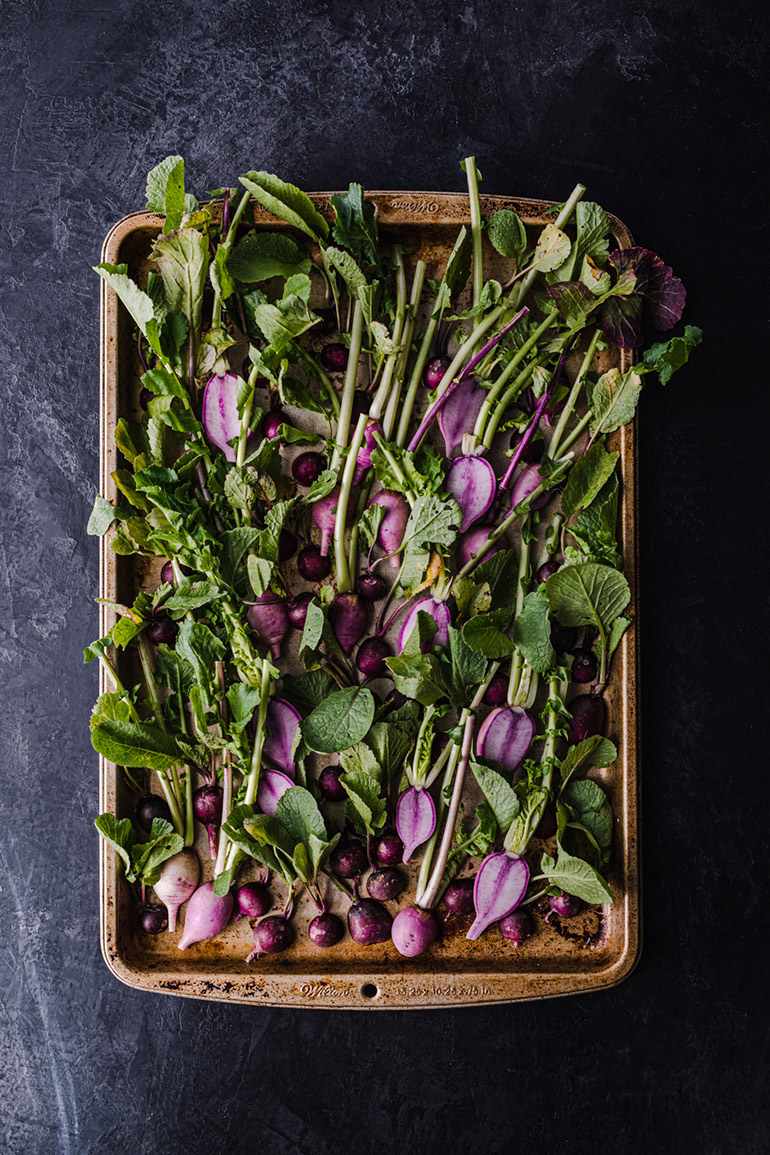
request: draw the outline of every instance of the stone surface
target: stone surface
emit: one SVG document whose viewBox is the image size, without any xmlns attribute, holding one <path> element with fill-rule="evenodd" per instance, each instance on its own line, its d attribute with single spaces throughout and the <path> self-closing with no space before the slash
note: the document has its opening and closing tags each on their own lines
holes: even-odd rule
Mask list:
<svg viewBox="0 0 770 1155">
<path fill-rule="evenodd" d="M 0 614 L 4 780 L 0 803 L 0 1149 L 13 1155 L 309 1153 L 381 1150 L 502 1155 L 513 1150 L 757 1153 L 770 1149 L 766 980 L 767 740 L 766 334 L 761 338 L 766 299 L 767 23 L 755 5 L 682 0 L 679 4 L 588 1 L 353 4 L 347 0 L 225 0 L 217 5 L 6 1 L 0 55 L 3 77 L 0 312 L 6 367 L 2 376 Z M 641 405 L 641 469 L 645 949 L 638 971 L 619 988 L 594 996 L 499 1008 L 383 1015 L 245 1008 L 144 996 L 119 985 L 107 972 L 97 947 L 97 764 L 87 739 L 96 675 L 79 658 L 96 625 L 97 549 L 83 531 L 97 478 L 98 283 L 91 270 L 109 224 L 142 203 L 145 171 L 170 151 L 187 156 L 189 186 L 204 191 L 253 167 L 270 169 L 310 189 L 339 187 L 354 178 L 373 188 L 463 189 L 459 158 L 476 153 L 486 191 L 563 198 L 577 180 L 674 266 L 689 288 L 688 319 L 706 331 L 706 343 L 689 370 L 666 390 L 651 386 Z"/>
</svg>

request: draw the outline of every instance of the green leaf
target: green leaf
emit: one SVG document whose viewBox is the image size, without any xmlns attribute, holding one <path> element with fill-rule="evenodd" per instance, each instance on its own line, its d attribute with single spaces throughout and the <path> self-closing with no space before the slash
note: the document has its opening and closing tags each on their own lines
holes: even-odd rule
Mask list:
<svg viewBox="0 0 770 1155">
<path fill-rule="evenodd" d="M 614 903 L 614 894 L 601 876 L 590 864 L 579 858 L 571 856 L 560 845 L 557 862 L 549 854 L 543 854 L 541 862 L 541 870 L 546 876 L 550 884 L 588 903 L 598 904 L 607 902 Z"/>
<path fill-rule="evenodd" d="M 316 324 L 318 317 L 310 311 L 305 301 L 294 293 L 274 304 L 266 302 L 255 306 L 253 310 L 254 321 L 276 354 L 284 353 L 296 338 Z"/>
<path fill-rule="evenodd" d="M 349 801 L 346 805 L 346 813 L 360 830 L 369 835 L 375 835 L 383 828 L 387 815 L 387 806 L 385 800 L 380 797 L 380 788 L 377 780 L 365 772 L 358 771 L 346 773 L 340 776 L 340 783 L 348 795 Z"/>
<path fill-rule="evenodd" d="M 120 617 L 111 630 L 111 635 L 113 643 L 120 649 L 125 649 L 128 645 L 142 630 L 145 624 L 143 620 L 136 621 L 132 616 L 126 615 Z"/>
<path fill-rule="evenodd" d="M 396 462 L 400 468 L 400 473 L 394 470 L 388 458 L 378 446 L 372 450 L 372 464 L 377 478 L 386 489 L 415 496 L 434 494 L 443 491 L 444 479 L 443 457 L 432 446 L 424 444 L 416 452 L 400 449 L 393 444 L 388 444 L 388 453 Z"/>
<path fill-rule="evenodd" d="M 255 596 L 259 598 L 266 592 L 272 578 L 274 569 L 274 563 L 251 553 L 247 559 L 247 570 L 250 583 Z"/>
<path fill-rule="evenodd" d="M 226 646 L 212 631 L 208 626 L 194 621 L 185 620 L 180 622 L 176 645 L 176 651 L 180 658 L 188 662 L 194 670 L 196 681 L 203 691 L 206 708 L 211 708 L 219 692 L 216 674 L 216 662 L 224 660 L 226 653 Z"/>
<path fill-rule="evenodd" d="M 237 848 L 267 868 L 276 872 L 291 885 L 293 878 L 282 859 L 278 857 L 268 840 L 267 831 L 273 829 L 275 825 L 263 815 L 258 815 L 253 807 L 243 804 L 234 806 L 222 827 L 224 832 Z M 248 830 L 245 823 L 249 824 Z"/>
<path fill-rule="evenodd" d="M 571 248 L 571 242 L 568 236 L 554 225 L 549 223 L 543 229 L 538 239 L 531 268 L 541 272 L 548 272 L 556 269 L 566 261 L 569 256 Z"/>
<path fill-rule="evenodd" d="M 520 810 L 514 818 L 506 834 L 504 841 L 505 850 L 520 855 L 524 853 L 542 816 L 545 805 L 550 797 L 547 790 L 539 785 L 527 786 L 521 785 L 517 792 L 520 804 Z"/>
<path fill-rule="evenodd" d="M 317 241 L 328 236 L 328 226 L 325 220 L 316 210 L 307 195 L 294 185 L 284 182 L 274 175 L 263 171 L 251 171 L 240 178 L 241 182 L 257 201 L 273 214 Z"/>
<path fill-rule="evenodd" d="M 470 578 L 456 578 L 452 586 L 452 593 L 456 602 L 458 620 L 467 617 L 471 617 L 479 613 L 487 611 L 491 608 L 492 600 L 490 586 L 485 582 L 478 582 Z"/>
<path fill-rule="evenodd" d="M 610 229 L 610 221 L 606 213 L 597 203 L 588 201 L 579 201 L 576 210 L 577 240 L 577 250 L 579 257 L 589 257 L 598 265 L 602 265 L 607 261 Z"/>
<path fill-rule="evenodd" d="M 643 359 L 645 367 L 656 372 L 662 385 L 666 385 L 674 373 L 688 362 L 691 351 L 702 342 L 702 330 L 692 326 L 686 326 L 683 336 L 674 337 L 666 342 L 655 344 L 645 351 Z"/>
<path fill-rule="evenodd" d="M 618 452 L 607 452 L 601 444 L 596 443 L 581 457 L 576 460 L 570 471 L 562 496 L 562 510 L 567 517 L 579 509 L 587 507 L 597 496 L 614 472 L 616 464 L 620 456 Z"/>
<path fill-rule="evenodd" d="M 612 656 L 624 635 L 632 623 L 630 618 L 626 616 L 619 616 L 612 624 L 608 638 L 607 645 L 607 654 L 608 658 Z"/>
<path fill-rule="evenodd" d="M 592 414 L 589 426 L 592 435 L 612 432 L 631 421 L 634 415 L 642 387 L 641 376 L 632 369 L 623 375 L 617 367 L 602 374 L 591 390 L 590 401 Z"/>
<path fill-rule="evenodd" d="M 504 209 L 496 212 L 490 217 L 487 228 L 488 237 L 490 242 L 497 252 L 505 258 L 519 260 L 525 251 L 527 244 L 526 232 L 523 223 L 516 213 L 510 210 Z"/>
<path fill-rule="evenodd" d="M 340 753 L 339 760 L 345 772 L 349 774 L 356 773 L 363 773 L 378 782 L 383 778 L 380 766 L 375 755 L 366 742 L 361 741 L 346 751 Z"/>
<path fill-rule="evenodd" d="M 492 611 L 504 611 L 510 616 L 514 611 L 517 599 L 518 577 L 518 563 L 513 550 L 503 550 L 480 564 L 474 571 L 474 582 L 487 584 L 490 590 Z"/>
<path fill-rule="evenodd" d="M 91 729 L 102 721 L 111 721 L 126 722 L 131 720 L 131 708 L 130 701 L 125 693 L 114 691 L 109 691 L 100 695 L 92 710 L 90 722 Z"/>
<path fill-rule="evenodd" d="M 146 768 L 158 771 L 164 771 L 185 760 L 184 754 L 174 737 L 147 723 L 131 723 L 105 720 L 94 727 L 91 737 L 94 749 L 109 761 L 121 766 Z"/>
<path fill-rule="evenodd" d="M 207 238 L 195 230 L 186 228 L 169 234 L 162 234 L 156 240 L 150 256 L 158 265 L 163 281 L 169 308 L 178 310 L 185 316 L 196 339 L 200 337 L 203 294 L 206 282 L 209 262 L 209 248 Z"/>
<path fill-rule="evenodd" d="M 414 727 L 407 722 L 390 721 L 386 722 L 375 722 L 371 727 L 366 737 L 366 744 L 372 751 L 381 776 L 388 782 L 402 772 L 407 758 L 414 743 Z"/>
<path fill-rule="evenodd" d="M 162 605 L 165 610 L 173 612 L 186 612 L 210 604 L 224 596 L 224 591 L 209 581 L 193 581 L 186 584 L 174 592 Z"/>
<path fill-rule="evenodd" d="M 276 807 L 275 818 L 283 827 L 295 843 L 307 843 L 311 833 L 321 840 L 326 840 L 327 834 L 325 823 L 317 804 L 311 793 L 302 786 L 291 786 L 279 799 Z"/>
<path fill-rule="evenodd" d="M 366 549 L 370 549 L 376 540 L 381 524 L 386 512 L 384 506 L 377 504 L 370 504 L 363 512 L 358 522 L 359 538 Z"/>
<path fill-rule="evenodd" d="M 333 228 L 333 235 L 337 244 L 349 249 L 359 262 L 365 266 L 379 267 L 380 261 L 379 241 L 374 206 L 370 203 L 364 201 L 363 188 L 359 183 L 351 182 L 347 193 L 335 194 L 331 197 L 331 203 L 335 213 L 335 222 Z"/>
<path fill-rule="evenodd" d="M 552 575 L 544 585 L 552 614 L 565 626 L 595 626 L 605 633 L 630 601 L 631 593 L 628 583 L 623 575 L 611 567 L 593 563 L 568 566 Z"/>
<path fill-rule="evenodd" d="M 171 824 L 164 820 L 156 818 L 152 823 L 149 839 L 144 843 L 136 844 L 132 849 L 133 870 L 137 879 L 146 885 L 151 885 L 158 880 L 160 866 L 183 849 L 184 839 L 179 834 L 175 833 Z"/>
<path fill-rule="evenodd" d="M 522 612 L 516 618 L 514 628 L 514 640 L 527 664 L 539 674 L 545 674 L 552 669 L 555 661 L 555 655 L 550 639 L 551 624 L 549 618 L 549 601 L 544 591 L 541 587 L 525 596 Z"/>
<path fill-rule="evenodd" d="M 283 694 L 299 711 L 303 716 L 309 713 L 332 693 L 336 685 L 334 680 L 327 670 L 320 668 L 300 675 L 285 675 L 283 681 Z"/>
<path fill-rule="evenodd" d="M 622 559 L 616 545 L 616 529 L 620 489 L 616 473 L 614 472 L 599 492 L 585 509 L 581 510 L 576 521 L 569 531 L 580 545 L 585 547 L 584 552 L 591 554 L 605 563 L 619 569 L 622 564 Z"/>
<path fill-rule="evenodd" d="M 511 616 L 506 610 L 496 610 L 485 613 L 481 613 L 465 622 L 462 631 L 463 641 L 471 650 L 488 658 L 499 660 L 513 653 L 516 647 L 505 632 Z"/>
<path fill-rule="evenodd" d="M 288 278 L 299 273 L 308 274 L 313 263 L 298 243 L 286 233 L 256 232 L 248 233 L 233 249 L 228 262 L 230 273 L 239 281 L 257 283 L 278 276 Z"/>
<path fill-rule="evenodd" d="M 147 207 L 150 211 L 166 214 L 164 231 L 169 232 L 179 227 L 185 207 L 184 176 L 185 167 L 184 160 L 181 156 L 172 155 L 167 157 L 148 173 L 146 191 Z"/>
<path fill-rule="evenodd" d="M 226 531 L 220 535 L 222 550 L 220 560 L 220 567 L 223 580 L 230 585 L 237 584 L 238 573 L 243 565 L 247 554 L 257 549 L 260 541 L 260 531 L 252 527 L 241 527 L 236 529 Z"/>
<path fill-rule="evenodd" d="M 171 396 L 186 400 L 188 395 L 186 388 L 175 374 L 160 363 L 158 366 L 145 372 L 141 378 L 143 386 L 158 396 Z"/>
<path fill-rule="evenodd" d="M 418 546 L 433 547 L 440 545 L 449 546 L 454 542 L 462 515 L 457 502 L 452 498 L 441 498 L 436 495 L 417 497 L 409 517 L 403 540 L 404 544 L 411 542 Z"/>
<path fill-rule="evenodd" d="M 481 684 L 486 676 L 487 663 L 485 657 L 473 651 L 465 642 L 460 631 L 450 625 L 449 630 L 449 654 L 451 661 L 451 680 L 453 705 L 462 706 L 472 697 L 473 688 Z"/>
<path fill-rule="evenodd" d="M 97 494 L 86 528 L 87 534 L 94 536 L 103 536 L 110 528 L 116 518 L 116 513 L 111 503 Z"/>
<path fill-rule="evenodd" d="M 228 267 L 228 249 L 221 243 L 216 249 L 214 260 L 209 266 L 209 274 L 212 286 L 219 294 L 222 300 L 226 301 L 235 291 L 235 283 Z M 217 345 L 221 349 L 223 345 L 232 343 L 225 336 L 225 340 L 217 336 Z M 207 335 L 207 340 L 211 341 L 217 331 L 213 331 Z"/>
<path fill-rule="evenodd" d="M 440 664 L 437 658 L 432 653 L 408 652 L 408 644 L 402 653 L 386 659 L 386 663 L 393 674 L 396 689 L 408 697 L 414 699 L 425 706 L 433 704 L 449 694 L 449 690 L 443 677 Z M 409 641 L 418 633 L 416 628 Z"/>
<path fill-rule="evenodd" d="M 617 749 L 611 741 L 598 735 L 583 740 L 570 748 L 561 763 L 560 770 L 562 785 L 566 784 L 570 779 L 583 777 L 591 768 L 596 767 L 602 768 L 610 766 L 617 758 Z"/>
<path fill-rule="evenodd" d="M 261 693 L 259 689 L 240 682 L 234 682 L 228 689 L 226 695 L 231 714 L 232 722 L 237 729 L 242 729 L 248 725 L 261 700 Z"/>
<path fill-rule="evenodd" d="M 561 798 L 573 811 L 574 821 L 570 821 L 568 825 L 576 825 L 588 834 L 598 850 L 605 856 L 611 845 L 613 830 L 613 815 L 609 800 L 599 785 L 590 779 L 571 781 L 562 792 Z"/>
<path fill-rule="evenodd" d="M 360 289 L 365 289 L 367 285 L 367 279 L 354 258 L 351 254 L 335 247 L 329 246 L 322 250 L 322 254 L 325 265 L 334 269 L 343 279 L 350 295 L 355 301 Z"/>
<path fill-rule="evenodd" d="M 104 813 L 95 818 L 95 825 L 100 834 L 115 850 L 124 863 L 126 875 L 129 881 L 133 881 L 135 877 L 131 852 L 137 840 L 131 821 L 127 817 L 120 820 L 110 813 Z"/>
<path fill-rule="evenodd" d="M 148 340 L 156 353 L 161 353 L 158 334 L 158 324 L 152 299 L 145 293 L 127 276 L 127 266 L 103 263 L 93 268 L 117 295 L 124 305 L 143 334 Z"/>
<path fill-rule="evenodd" d="M 302 724 L 302 735 L 309 748 L 318 752 L 330 754 L 345 750 L 365 737 L 373 721 L 375 704 L 370 690 L 360 687 L 351 687 L 334 692 L 315 708 Z"/>
<path fill-rule="evenodd" d="M 472 761 L 470 765 L 475 778 L 480 788 L 491 808 L 500 832 L 507 832 L 520 810 L 519 800 L 515 792 L 501 774 L 480 763 Z"/>
</svg>

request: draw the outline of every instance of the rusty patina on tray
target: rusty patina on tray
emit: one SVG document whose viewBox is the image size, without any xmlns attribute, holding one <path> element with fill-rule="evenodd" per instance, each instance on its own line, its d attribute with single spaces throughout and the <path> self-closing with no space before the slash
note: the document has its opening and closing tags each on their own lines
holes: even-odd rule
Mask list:
<svg viewBox="0 0 770 1155">
<path fill-rule="evenodd" d="M 304 931 L 315 910 L 301 903 L 297 915 L 297 942 L 286 954 L 245 964 L 252 943 L 248 919 L 232 925 L 220 936 L 181 952 L 177 948 L 179 933 L 148 936 L 138 933 L 133 896 L 117 872 L 117 855 L 101 843 L 101 944 L 106 963 L 119 980 L 139 989 L 190 997 L 258 1004 L 351 1009 L 412 1009 L 487 1004 L 567 995 L 616 985 L 632 971 L 640 951 L 639 797 L 637 646 L 638 632 L 635 429 L 631 425 L 610 438 L 621 454 L 623 484 L 620 528 L 625 573 L 632 590 L 635 625 L 624 637 L 614 659 L 607 692 L 608 734 L 619 746 L 619 759 L 613 768 L 592 773 L 611 795 L 616 819 L 609 879 L 618 901 L 557 928 L 538 920 L 538 932 L 517 950 L 493 928 L 472 944 L 464 937 L 471 919 L 452 916 L 446 920 L 441 940 L 421 959 L 405 960 L 391 943 L 361 948 L 347 936 L 337 947 L 323 951 L 310 944 Z M 101 289 L 101 492 L 113 502 L 118 497 L 110 474 L 119 467 L 113 432 L 119 416 L 138 417 L 139 372 L 130 319 L 103 281 Z M 468 224 L 468 198 L 457 193 L 375 192 L 366 195 L 376 205 L 381 236 L 385 244 L 399 241 L 428 262 L 430 276 L 439 275 L 461 224 Z M 145 271 L 151 245 L 163 218 L 141 211 L 119 221 L 104 240 L 102 261 L 127 264 L 134 275 Z M 101 596 L 130 603 L 139 587 L 157 585 L 160 563 L 147 558 L 118 556 L 109 549 L 109 537 L 101 539 Z M 506 197 L 481 197 L 485 217 L 501 207 L 515 210 L 528 226 L 544 225 L 550 202 Z M 100 760 L 100 810 L 128 814 L 129 796 L 113 764 Z M 252 218 L 256 227 L 287 229 L 286 225 L 255 205 Z M 614 217 L 610 219 L 619 248 L 632 244 L 628 229 Z M 318 210 L 329 216 L 329 192 L 310 195 Z M 113 625 L 114 610 L 101 607 L 101 635 Z M 621 353 L 615 362 L 628 369 L 631 354 Z M 212 870 L 206 854 L 200 855 L 207 878 Z M 410 901 L 412 886 L 398 902 L 399 907 Z M 118 667 L 124 669 L 130 658 L 121 652 Z"/>
</svg>

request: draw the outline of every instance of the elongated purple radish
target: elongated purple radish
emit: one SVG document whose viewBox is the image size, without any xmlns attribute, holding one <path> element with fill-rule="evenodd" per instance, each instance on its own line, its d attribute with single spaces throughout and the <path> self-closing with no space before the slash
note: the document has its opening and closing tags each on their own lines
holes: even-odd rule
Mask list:
<svg viewBox="0 0 770 1155">
<path fill-rule="evenodd" d="M 222 375 L 214 375 L 208 381 L 204 391 L 202 406 L 202 422 L 208 440 L 223 452 L 228 461 L 236 462 L 236 451 L 227 443 L 240 435 L 241 422 L 238 414 L 236 400 L 238 381 L 236 374 L 229 373 Z"/>
<path fill-rule="evenodd" d="M 445 443 L 446 456 L 450 458 L 462 445 L 464 435 L 473 431 L 476 419 L 484 402 L 486 391 L 477 385 L 475 377 L 468 377 L 457 385 L 440 411 L 438 417 L 438 424 Z"/>
<path fill-rule="evenodd" d="M 460 508 L 462 516 L 459 531 L 464 532 L 487 513 L 493 503 L 497 486 L 494 470 L 486 459 L 476 456 L 457 457 L 452 463 L 445 479 L 444 487 L 448 493 L 454 497 Z"/>
<path fill-rule="evenodd" d="M 497 852 L 488 856 L 482 863 L 476 876 L 474 887 L 474 903 L 476 917 L 466 937 L 471 940 L 476 940 L 488 926 L 510 915 L 525 897 L 530 877 L 529 866 L 525 860 L 506 852 Z"/>
<path fill-rule="evenodd" d="M 534 464 L 524 469 L 514 483 L 511 494 L 511 512 L 518 505 L 527 500 L 530 494 L 543 483 L 539 466 Z M 538 510 L 547 504 L 551 496 L 548 491 L 539 496 L 530 504 L 533 511 Z"/>
<path fill-rule="evenodd" d="M 490 535 L 496 527 L 491 525 L 474 526 L 459 538 L 456 550 L 456 556 L 459 569 L 468 564 L 477 551 L 486 543 Z M 505 543 L 499 538 L 484 555 L 484 559 L 487 560 L 506 548 Z"/>
<path fill-rule="evenodd" d="M 403 845 L 403 862 L 407 863 L 417 848 L 431 837 L 436 827 L 436 811 L 434 801 L 428 791 L 417 787 L 410 787 L 400 795 L 396 808 L 396 828 Z"/>
<path fill-rule="evenodd" d="M 212 938 L 223 930 L 230 920 L 233 908 L 233 894 L 229 892 L 223 896 L 218 896 L 214 892 L 212 883 L 208 882 L 199 887 L 192 895 L 186 909 L 183 934 L 178 944 L 178 949 L 183 950 L 196 943 Z"/>
<path fill-rule="evenodd" d="M 218 829 L 221 821 L 223 804 L 223 797 L 222 792 L 217 786 L 203 786 L 193 795 L 193 808 L 196 819 L 206 826 L 209 842 L 211 860 L 217 859 Z"/>
<path fill-rule="evenodd" d="M 389 560 L 392 567 L 400 567 L 400 556 L 397 552 L 403 540 L 404 535 L 410 512 L 409 504 L 402 495 L 390 491 L 384 490 L 374 496 L 371 504 L 383 506 L 386 512 L 380 524 L 378 532 L 378 542 L 387 554 L 392 554 Z"/>
<path fill-rule="evenodd" d="M 333 540 L 340 491 L 338 486 L 330 493 L 316 502 L 312 506 L 312 517 L 314 523 L 321 533 L 320 553 L 325 557 L 328 553 Z M 350 523 L 352 512 L 350 502 L 348 504 L 346 524 Z"/>
<path fill-rule="evenodd" d="M 444 602 L 437 601 L 430 597 L 424 597 L 415 602 L 409 610 L 399 633 L 398 646 L 399 653 L 403 650 L 417 623 L 417 614 L 421 611 L 429 614 L 437 624 L 438 628 L 432 638 L 423 642 L 421 646 L 421 651 L 426 652 L 438 647 L 447 647 L 449 640 L 449 627 L 451 623 L 451 615 L 448 605 Z"/>
<path fill-rule="evenodd" d="M 293 780 L 286 774 L 281 771 L 266 769 L 261 772 L 257 793 L 257 803 L 262 813 L 270 817 L 275 815 L 279 799 L 289 789 L 294 785 Z"/>
<path fill-rule="evenodd" d="M 522 708 L 503 706 L 493 710 L 486 719 L 479 730 L 476 741 L 476 750 L 479 757 L 499 763 L 510 773 L 518 769 L 529 751 L 536 732 L 536 724 L 532 715 Z"/>
<path fill-rule="evenodd" d="M 335 637 L 344 653 L 348 656 L 367 631 L 369 612 L 369 604 L 356 593 L 344 593 L 334 598 L 329 607 L 328 619 Z"/>
<path fill-rule="evenodd" d="M 268 590 L 250 606 L 246 616 L 248 624 L 261 641 L 268 646 L 274 658 L 279 658 L 283 641 L 289 629 L 288 607 L 284 599 L 272 591 Z"/>
<path fill-rule="evenodd" d="M 375 433 L 382 433 L 382 428 L 379 421 L 369 421 L 364 431 L 364 442 L 357 455 L 353 484 L 359 485 L 371 464 L 372 450 L 376 447 Z"/>
<path fill-rule="evenodd" d="M 290 703 L 284 699 L 272 698 L 268 705 L 266 719 L 268 734 L 264 741 L 263 754 L 266 759 L 293 779 L 296 772 L 296 765 L 292 756 L 292 749 L 301 719 L 299 711 Z"/>
<path fill-rule="evenodd" d="M 159 879 L 153 886 L 156 895 L 166 908 L 168 912 L 169 931 L 175 931 L 178 911 L 181 905 L 190 898 L 197 886 L 200 874 L 200 863 L 195 853 L 190 849 L 180 851 L 162 865 Z"/>
<path fill-rule="evenodd" d="M 416 957 L 425 953 L 436 939 L 438 934 L 438 921 L 431 911 L 412 906 L 402 909 L 395 917 L 391 931 L 392 940 L 399 953 L 406 958 Z"/>
</svg>

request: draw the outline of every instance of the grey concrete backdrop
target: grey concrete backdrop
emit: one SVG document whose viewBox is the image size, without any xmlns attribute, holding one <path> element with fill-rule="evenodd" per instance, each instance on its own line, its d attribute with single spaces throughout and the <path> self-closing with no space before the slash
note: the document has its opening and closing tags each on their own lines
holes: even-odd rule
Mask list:
<svg viewBox="0 0 770 1155">
<path fill-rule="evenodd" d="M 0 6 L 2 89 L 0 215 L 0 395 L 0 646 L 3 734 L 0 811 L 0 1150 L 11 1155 L 46 1155 L 376 1152 L 498 1155 L 522 1151 L 759 1155 L 770 1149 L 768 1114 L 767 889 L 767 283 L 767 17 L 749 2 L 581 0 L 354 3 L 350 0 L 226 0 L 218 4 L 4 0 Z M 110 977 L 98 953 L 96 768 L 86 725 L 97 679 L 79 660 L 96 627 L 97 550 L 83 530 L 97 479 L 98 284 L 91 270 L 109 224 L 142 203 L 145 171 L 170 151 L 187 156 L 189 185 L 201 190 L 234 181 L 247 168 L 268 168 L 309 189 L 339 187 L 354 178 L 373 188 L 463 189 L 458 159 L 475 152 L 488 191 L 561 199 L 577 180 L 674 266 L 689 288 L 688 319 L 704 328 L 707 340 L 687 373 L 643 398 L 641 425 L 645 952 L 636 974 L 613 992 L 544 1004 L 421 1014 L 360 1015 L 207 1005 L 133 993 Z"/>
</svg>

